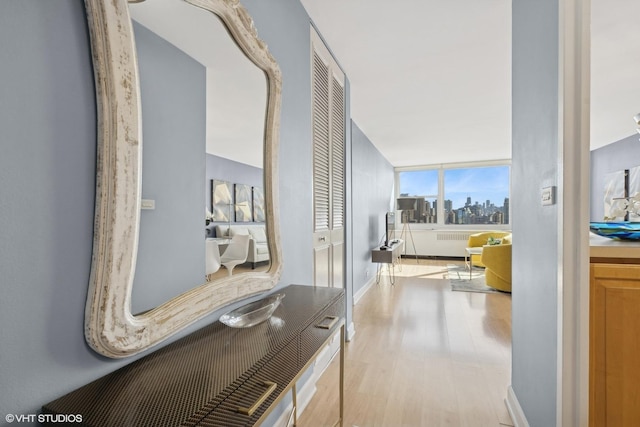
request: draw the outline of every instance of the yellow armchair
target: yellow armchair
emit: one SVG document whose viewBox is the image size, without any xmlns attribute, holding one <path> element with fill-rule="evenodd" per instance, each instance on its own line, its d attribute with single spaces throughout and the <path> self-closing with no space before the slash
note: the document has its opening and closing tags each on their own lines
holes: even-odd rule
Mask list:
<svg viewBox="0 0 640 427">
<path fill-rule="evenodd" d="M 491 237 L 495 239 L 501 239 L 512 234 L 508 231 L 500 232 L 502 231 L 490 231 L 488 232 L 483 232 L 470 235 L 468 239 L 467 247 L 481 247 L 487 245 L 488 239 Z M 480 254 L 471 255 L 471 261 L 472 265 L 481 267 L 485 267 Z"/>
<path fill-rule="evenodd" d="M 481 258 L 482 262 L 485 266 L 485 278 L 487 286 L 506 292 L 511 292 L 512 284 L 512 247 L 510 239 L 505 238 L 503 244 L 495 245 L 490 245 L 484 246 Z"/>
</svg>

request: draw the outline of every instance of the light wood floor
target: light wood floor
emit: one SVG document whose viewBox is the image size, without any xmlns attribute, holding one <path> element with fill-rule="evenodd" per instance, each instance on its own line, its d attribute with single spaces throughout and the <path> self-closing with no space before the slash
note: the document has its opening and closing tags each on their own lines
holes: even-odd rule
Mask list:
<svg viewBox="0 0 640 427">
<path fill-rule="evenodd" d="M 356 305 L 353 312 L 356 334 L 346 345 L 345 360 L 345 427 L 449 426 L 470 427 L 513 425 L 504 402 L 511 372 L 511 298 L 509 294 L 495 294 L 452 292 L 446 276 L 446 264 L 453 262 L 420 260 L 419 266 L 415 261 L 403 260 L 403 272 L 397 272 L 395 286 L 385 281 L 373 286 Z M 339 374 L 339 358 L 335 358 L 318 382 L 316 394 L 299 418 L 297 426 L 310 427 L 331 425 L 338 417 L 338 401 L 337 386 Z"/>
</svg>

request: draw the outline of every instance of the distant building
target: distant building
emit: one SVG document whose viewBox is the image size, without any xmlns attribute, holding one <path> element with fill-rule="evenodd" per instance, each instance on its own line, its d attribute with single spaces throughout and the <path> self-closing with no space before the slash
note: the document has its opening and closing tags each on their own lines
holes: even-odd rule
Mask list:
<svg viewBox="0 0 640 427">
<path fill-rule="evenodd" d="M 508 224 L 510 223 L 510 219 L 509 212 L 510 212 L 509 199 L 507 196 L 504 200 L 503 209 L 504 224 Z"/>
</svg>

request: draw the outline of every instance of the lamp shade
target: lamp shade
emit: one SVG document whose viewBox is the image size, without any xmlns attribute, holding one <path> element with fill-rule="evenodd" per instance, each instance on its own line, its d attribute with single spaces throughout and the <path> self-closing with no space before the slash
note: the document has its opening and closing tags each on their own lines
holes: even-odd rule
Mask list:
<svg viewBox="0 0 640 427">
<path fill-rule="evenodd" d="M 417 207 L 417 200 L 416 198 L 408 197 L 402 197 L 397 199 L 397 209 L 400 210 L 415 210 Z"/>
</svg>

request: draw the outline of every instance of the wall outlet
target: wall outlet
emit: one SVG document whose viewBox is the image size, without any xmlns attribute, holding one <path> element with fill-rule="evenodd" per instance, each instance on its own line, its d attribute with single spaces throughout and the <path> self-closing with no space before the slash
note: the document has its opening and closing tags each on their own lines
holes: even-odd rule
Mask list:
<svg viewBox="0 0 640 427">
<path fill-rule="evenodd" d="M 555 190 L 556 186 L 549 186 L 551 187 L 546 187 L 542 189 L 541 200 L 543 206 L 547 206 L 556 204 L 555 203 L 555 195 L 556 191 Z"/>
<path fill-rule="evenodd" d="M 142 199 L 141 202 L 141 209 L 146 210 L 154 210 L 155 208 L 155 200 L 149 199 Z"/>
</svg>

